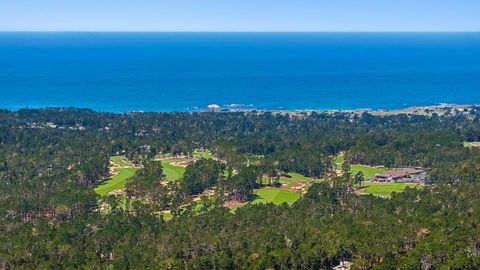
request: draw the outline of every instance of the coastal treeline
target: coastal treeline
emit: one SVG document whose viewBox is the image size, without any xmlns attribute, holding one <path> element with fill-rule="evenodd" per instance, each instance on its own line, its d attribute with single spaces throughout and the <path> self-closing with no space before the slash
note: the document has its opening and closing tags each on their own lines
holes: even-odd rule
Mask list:
<svg viewBox="0 0 480 270">
<path fill-rule="evenodd" d="M 144 113 L 113 114 L 77 109 L 59 109 L 0 111 L 0 267 L 7 269 L 121 268 L 200 269 L 329 269 L 343 260 L 353 261 L 356 269 L 475 269 L 480 267 L 480 203 L 477 195 L 480 191 L 480 149 L 464 146 L 463 141 L 480 141 L 480 108 L 472 107 L 462 111 L 454 110 L 443 115 L 400 115 L 378 116 L 367 113 L 327 113 L 305 112 L 284 113 L 256 112 Z M 352 192 L 353 175 L 337 175 L 334 158 L 340 153 L 344 153 L 346 166 L 356 163 L 391 167 L 416 166 L 428 169 L 427 185 L 423 190 L 409 189 L 388 199 L 358 195 Z M 296 173 L 324 180 L 312 186 L 294 205 L 248 205 L 233 211 L 222 206 L 226 200 L 249 201 L 254 196 L 253 189 L 266 184 L 274 186 L 279 174 Z M 126 183 L 125 196 L 101 198 L 92 190 L 108 177 L 110 156 L 123 155 L 141 168 Z M 161 163 L 154 159 L 159 156 L 193 156 L 196 149 L 209 149 L 216 159 L 201 159 L 188 165 L 181 181 L 166 182 Z M 216 199 L 192 202 L 191 197 L 210 189 L 214 191 Z M 164 210 L 172 212 L 173 219 L 164 220 Z"/>
</svg>

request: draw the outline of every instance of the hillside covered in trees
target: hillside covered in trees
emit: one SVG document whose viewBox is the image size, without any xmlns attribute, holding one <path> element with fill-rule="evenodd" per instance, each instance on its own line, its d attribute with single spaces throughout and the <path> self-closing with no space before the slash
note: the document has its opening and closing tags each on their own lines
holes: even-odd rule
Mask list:
<svg viewBox="0 0 480 270">
<path fill-rule="evenodd" d="M 57 109 L 0 111 L 0 269 L 301 269 L 330 269 L 343 260 L 352 261 L 354 269 L 480 269 L 480 148 L 464 146 L 464 142 L 480 142 L 480 108 L 470 107 L 462 111 L 426 116 L 404 114 L 379 116 L 369 114 L 300 112 L 290 113 L 255 112 L 147 113 L 111 114 L 78 109 Z M 354 177 L 347 168 L 339 174 L 334 159 L 341 152 L 345 158 L 345 169 L 350 164 L 393 167 L 411 166 L 427 168 L 427 185 L 422 189 L 409 188 L 387 199 L 353 193 Z M 317 179 L 294 205 L 249 204 L 237 209 L 225 208 L 226 202 L 250 202 L 257 187 L 278 185 L 278 176 L 293 173 Z M 93 190 L 109 177 L 110 158 L 122 154 L 139 169 L 126 182 L 124 196 L 100 196 Z M 197 149 L 209 149 L 215 158 L 199 158 L 187 164 L 183 176 L 177 181 L 167 181 L 159 156 L 193 157 Z M 214 192 L 210 198 L 193 199 L 208 190 Z M 165 210 L 172 214 L 170 218 L 164 217 Z"/>
</svg>

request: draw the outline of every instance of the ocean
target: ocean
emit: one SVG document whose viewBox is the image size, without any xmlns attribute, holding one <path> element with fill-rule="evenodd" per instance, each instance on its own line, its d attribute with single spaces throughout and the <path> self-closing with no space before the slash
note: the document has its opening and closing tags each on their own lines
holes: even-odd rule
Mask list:
<svg viewBox="0 0 480 270">
<path fill-rule="evenodd" d="M 0 108 L 15 110 L 22 108 L 67 107 L 90 108 L 99 111 L 122 112 L 135 111 L 195 111 L 206 110 L 209 104 L 217 104 L 225 109 L 305 110 L 397 109 L 414 106 L 436 105 L 441 103 L 480 104 L 480 33 L 27 33 L 6 33 L 0 33 Z"/>
</svg>

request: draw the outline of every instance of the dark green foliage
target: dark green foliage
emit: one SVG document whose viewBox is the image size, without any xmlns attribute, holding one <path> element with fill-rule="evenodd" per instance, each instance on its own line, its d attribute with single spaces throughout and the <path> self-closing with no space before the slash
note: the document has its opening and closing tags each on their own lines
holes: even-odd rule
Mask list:
<svg viewBox="0 0 480 270">
<path fill-rule="evenodd" d="M 16 112 L 0 111 L 0 268 L 7 269 L 330 269 L 342 260 L 353 261 L 356 269 L 478 269 L 480 265 L 480 149 L 464 148 L 462 141 L 480 141 L 479 109 L 474 107 L 468 115 L 426 117 L 401 115 L 384 117 L 343 113 L 327 114 L 309 113 L 281 114 L 249 112 L 245 113 L 145 113 L 113 114 L 73 109 L 23 110 Z M 393 166 L 422 166 L 428 168 L 429 185 L 422 190 L 410 189 L 389 199 L 355 195 L 352 191 L 353 182 L 362 183 L 362 174 L 335 176 L 332 158 L 341 151 L 345 151 L 346 165 L 357 163 Z M 221 206 L 224 200 L 248 201 L 252 198 L 254 189 L 264 184 L 265 177 L 273 181 L 285 172 L 294 172 L 327 180 L 312 186 L 293 206 L 248 205 L 233 212 Z M 92 189 L 108 176 L 109 156 L 123 154 L 143 167 L 127 182 L 126 197 L 98 198 Z M 197 148 L 211 149 L 217 160 L 200 160 L 189 165 L 181 182 L 166 183 L 160 162 L 151 161 L 154 156 L 161 153 L 192 155 Z M 219 197 L 191 202 L 189 196 L 214 187 Z M 164 209 L 170 210 L 174 218 L 167 222 L 159 216 Z"/>
<path fill-rule="evenodd" d="M 354 183 L 359 185 L 361 186 L 365 180 L 364 173 L 361 171 L 360 171 L 355 175 L 354 182 Z"/>
<path fill-rule="evenodd" d="M 258 186 L 258 179 L 261 177 L 257 168 L 255 167 L 248 167 L 242 169 L 239 173 L 234 175 L 230 175 L 226 180 L 226 188 L 228 195 L 228 197 L 234 200 L 241 201 L 246 201 L 251 199 L 253 195 L 254 188 Z"/>
<path fill-rule="evenodd" d="M 79 266 L 85 267 L 146 268 L 164 268 L 185 269 L 226 268 L 265 269 L 269 268 L 290 269 L 329 269 L 341 260 L 349 260 L 378 269 L 389 269 L 393 267 L 403 269 L 421 269 L 425 265 L 475 269 L 479 262 L 480 240 L 478 228 L 480 217 L 480 202 L 477 195 L 480 190 L 479 184 L 460 185 L 453 187 L 439 187 L 432 190 L 410 190 L 389 200 L 378 199 L 371 196 L 360 196 L 350 195 L 343 203 L 337 199 L 338 191 L 324 184 L 317 184 L 294 206 L 253 205 L 239 209 L 233 215 L 227 209 L 216 208 L 201 215 L 181 217 L 165 223 L 160 219 L 147 215 L 129 215 L 125 212 L 117 211 L 102 217 L 97 214 L 78 216 L 68 222 L 52 226 L 45 222 L 10 225 L 1 236 L 2 263 L 15 267 L 60 268 Z M 30 252 L 30 258 L 25 251 Z"/>
<path fill-rule="evenodd" d="M 206 189 L 213 187 L 217 183 L 219 179 L 223 177 L 224 165 L 215 160 L 209 159 L 201 159 L 196 162 L 191 164 L 186 168 L 185 172 L 181 181 L 181 185 L 185 193 L 191 195 L 200 194 Z"/>
<path fill-rule="evenodd" d="M 170 204 L 170 191 L 166 186 L 166 181 L 163 172 L 161 162 L 157 161 L 147 161 L 143 163 L 143 168 L 137 171 L 135 175 L 126 182 L 126 193 L 129 203 L 133 204 L 134 211 L 138 211 L 140 207 L 147 207 L 154 208 L 150 211 L 157 211 L 162 210 Z"/>
</svg>

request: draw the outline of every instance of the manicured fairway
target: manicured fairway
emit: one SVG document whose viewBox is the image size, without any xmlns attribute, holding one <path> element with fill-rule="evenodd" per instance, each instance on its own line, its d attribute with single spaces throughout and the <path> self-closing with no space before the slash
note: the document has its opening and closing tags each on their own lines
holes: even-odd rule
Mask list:
<svg viewBox="0 0 480 270">
<path fill-rule="evenodd" d="M 106 195 L 110 192 L 119 189 L 124 189 L 126 180 L 134 175 L 137 170 L 130 164 L 123 161 L 123 157 L 115 156 L 117 157 L 112 157 L 112 161 L 116 164 L 123 167 L 115 169 L 117 173 L 116 175 L 109 178 L 102 182 L 99 186 L 94 189 L 96 193 L 102 196 Z"/>
<path fill-rule="evenodd" d="M 314 178 L 308 177 L 298 173 L 288 173 L 287 175 L 294 179 L 300 180 L 304 180 L 306 181 L 310 180 L 314 180 Z"/>
<path fill-rule="evenodd" d="M 198 159 L 199 158 L 209 159 L 212 158 L 212 153 L 209 151 L 205 151 L 195 150 L 193 156 Z"/>
<path fill-rule="evenodd" d="M 411 183 L 364 183 L 367 187 L 362 191 L 368 194 L 371 194 L 376 196 L 389 197 L 391 196 L 393 192 L 400 193 L 404 191 L 407 187 L 414 188 L 422 188 L 422 186 L 417 184 Z"/>
<path fill-rule="evenodd" d="M 293 187 L 297 186 L 297 184 L 293 181 L 283 178 L 278 181 L 282 184 L 286 184 L 285 185 Z"/>
<path fill-rule="evenodd" d="M 175 181 L 180 179 L 183 175 L 185 171 L 185 168 L 183 167 L 173 165 L 172 163 L 178 162 L 181 160 L 164 160 L 163 162 L 162 160 L 163 171 L 168 181 Z"/>
<path fill-rule="evenodd" d="M 300 198 L 300 195 L 294 192 L 284 190 L 280 189 L 261 189 L 263 190 L 259 190 L 255 191 L 255 195 L 258 197 L 251 203 L 255 204 L 260 203 L 272 203 L 276 205 L 279 205 L 283 203 L 286 203 L 290 205 L 292 204 Z"/>
<path fill-rule="evenodd" d="M 133 165 L 125 161 L 125 157 L 123 156 L 113 156 L 112 158 L 111 156 L 111 161 L 115 163 L 116 165 L 124 167 L 122 166 L 131 166 Z"/>
<path fill-rule="evenodd" d="M 366 180 L 368 180 L 375 176 L 375 175 L 380 174 L 388 170 L 387 168 L 383 167 L 373 167 L 365 165 L 356 164 L 352 164 L 350 167 L 352 176 L 353 175 L 354 177 L 358 172 L 362 171 Z M 337 171 L 342 169 L 342 165 L 344 161 L 344 155 L 340 155 L 336 157 L 335 162 L 336 167 Z"/>
<path fill-rule="evenodd" d="M 351 166 L 351 172 L 354 177 L 359 171 L 362 171 L 366 180 L 368 180 L 375 176 L 375 175 L 380 174 L 388 170 L 388 169 L 383 167 L 377 168 L 363 165 L 353 164 Z"/>
</svg>

